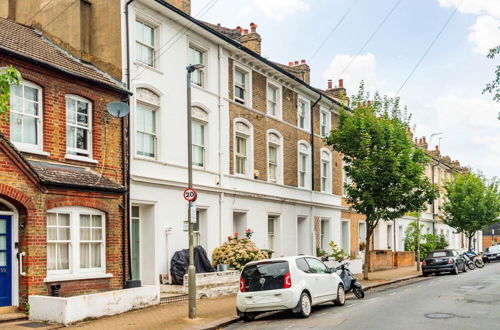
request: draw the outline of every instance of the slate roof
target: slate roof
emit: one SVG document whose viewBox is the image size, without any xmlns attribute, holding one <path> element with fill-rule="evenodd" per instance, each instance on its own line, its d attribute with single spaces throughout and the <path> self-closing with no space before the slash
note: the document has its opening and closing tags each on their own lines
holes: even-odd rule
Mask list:
<svg viewBox="0 0 500 330">
<path fill-rule="evenodd" d="M 0 144 L 5 145 L 10 152 L 28 171 L 37 181 L 46 186 L 62 186 L 70 188 L 77 188 L 89 190 L 96 190 L 112 192 L 125 192 L 125 187 L 94 171 L 85 167 L 80 167 L 57 163 L 50 163 L 41 161 L 29 160 L 0 132 Z"/>
<path fill-rule="evenodd" d="M 4 50 L 10 53 L 25 57 L 35 61 L 39 64 L 44 64 L 69 74 L 93 81 L 109 87 L 113 89 L 128 93 L 127 89 L 123 87 L 121 83 L 110 76 L 93 65 L 82 61 L 62 49 L 53 43 L 33 28 L 20 24 L 4 18 L 0 18 L 0 51 Z"/>
</svg>

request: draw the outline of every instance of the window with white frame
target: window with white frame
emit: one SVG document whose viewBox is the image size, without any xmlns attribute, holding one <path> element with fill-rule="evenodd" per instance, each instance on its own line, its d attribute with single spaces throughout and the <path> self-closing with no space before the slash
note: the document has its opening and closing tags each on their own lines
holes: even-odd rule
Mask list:
<svg viewBox="0 0 500 330">
<path fill-rule="evenodd" d="M 92 156 L 91 152 L 92 140 L 92 105 L 90 101 L 81 97 L 74 95 L 66 95 L 66 134 L 67 154 L 91 158 Z"/>
<path fill-rule="evenodd" d="M 139 20 L 136 20 L 135 25 L 135 59 L 139 62 L 153 67 L 155 64 L 155 28 L 152 26 Z"/>
<path fill-rule="evenodd" d="M 320 172 L 321 178 L 321 191 L 324 192 L 331 192 L 331 155 L 328 151 L 324 150 L 325 151 L 321 151 L 321 174 Z"/>
<path fill-rule="evenodd" d="M 252 154 L 251 148 L 252 138 L 252 129 L 247 122 L 241 120 L 235 120 L 234 129 L 235 129 L 234 144 L 234 173 L 238 175 L 250 176 L 252 167 L 251 168 Z"/>
<path fill-rule="evenodd" d="M 202 109 L 198 107 L 193 107 L 192 110 L 192 153 L 193 157 L 192 159 L 193 165 L 201 167 L 205 167 L 206 159 L 205 161 L 206 151 L 206 131 L 208 120 L 208 114 Z"/>
<path fill-rule="evenodd" d="M 42 140 L 43 132 L 42 117 L 42 110 L 43 106 L 42 99 L 42 89 L 38 86 L 27 81 L 24 81 L 18 85 L 14 84 L 10 86 L 10 140 L 22 150 L 29 149 L 33 149 L 41 151 L 43 148 Z"/>
<path fill-rule="evenodd" d="M 311 180 L 310 175 L 310 154 L 311 152 L 309 144 L 304 141 L 300 141 L 298 147 L 298 186 L 301 188 L 310 188 L 310 184 Z"/>
<path fill-rule="evenodd" d="M 234 71 L 234 97 L 235 101 L 241 104 L 245 104 L 246 103 L 247 93 L 247 76 L 248 74 L 240 68 L 236 68 Z"/>
<path fill-rule="evenodd" d="M 49 276 L 54 276 L 66 274 L 75 275 L 92 273 L 101 274 L 105 273 L 106 266 L 105 257 L 105 216 L 103 212 L 93 209 L 82 207 L 69 207 L 53 209 L 47 212 L 47 270 Z"/>
<path fill-rule="evenodd" d="M 273 250 L 275 249 L 276 242 L 275 241 L 276 218 L 275 216 L 268 216 L 268 249 Z"/>
<path fill-rule="evenodd" d="M 343 195 L 346 196 L 347 194 L 347 187 L 351 185 L 352 183 L 352 179 L 348 176 L 344 162 L 343 161 L 343 165 L 344 165 L 342 169 L 343 169 L 343 183 L 342 187 Z"/>
<path fill-rule="evenodd" d="M 188 61 L 188 65 L 205 64 L 205 60 L 206 52 L 200 48 L 190 45 L 189 48 Z M 205 79 L 204 78 L 204 68 L 200 68 L 195 70 L 192 74 L 192 83 L 203 88 Z"/>
<path fill-rule="evenodd" d="M 278 117 L 280 116 L 279 103 L 279 88 L 273 84 L 268 83 L 267 88 L 267 113 L 272 116 L 274 117 Z"/>
<path fill-rule="evenodd" d="M 329 223 L 330 223 L 329 219 L 321 219 L 320 222 L 320 247 L 321 249 L 326 251 L 329 247 L 329 240 L 330 242 L 329 235 Z"/>
<path fill-rule="evenodd" d="M 309 130 L 309 103 L 305 99 L 299 98 L 298 105 L 298 127 L 305 130 Z"/>
<path fill-rule="evenodd" d="M 138 88 L 137 91 L 136 114 L 136 145 L 135 149 L 138 156 L 142 156 L 150 158 L 157 158 L 157 115 L 160 104 L 160 99 L 158 95 L 148 89 L 142 88 Z"/>
<path fill-rule="evenodd" d="M 320 135 L 323 137 L 327 136 L 330 132 L 331 128 L 331 116 L 329 111 L 327 110 L 322 109 L 320 113 Z"/>
<path fill-rule="evenodd" d="M 281 154 L 282 150 L 282 140 L 280 135 L 269 131 L 268 136 L 268 180 L 272 182 L 281 182 L 282 174 L 281 176 L 282 166 Z"/>
</svg>

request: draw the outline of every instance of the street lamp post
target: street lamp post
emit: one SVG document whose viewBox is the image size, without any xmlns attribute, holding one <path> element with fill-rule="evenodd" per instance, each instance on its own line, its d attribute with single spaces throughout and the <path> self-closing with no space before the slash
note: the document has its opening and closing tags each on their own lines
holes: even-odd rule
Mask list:
<svg viewBox="0 0 500 330">
<path fill-rule="evenodd" d="M 417 271 L 420 271 L 421 269 L 420 256 L 420 219 L 420 213 L 417 213 Z"/>
<path fill-rule="evenodd" d="M 188 279 L 188 300 L 189 318 L 192 319 L 196 318 L 196 273 L 194 263 L 193 229 L 191 210 L 192 202 L 189 202 L 188 213 L 188 225 L 189 247 L 189 256 Z M 187 123 L 188 145 L 188 188 L 192 188 L 193 184 L 192 179 L 192 130 L 191 97 L 191 82 L 192 74 L 196 69 L 200 69 L 205 66 L 201 64 L 194 65 L 190 65 L 186 67 L 187 73 Z"/>
</svg>

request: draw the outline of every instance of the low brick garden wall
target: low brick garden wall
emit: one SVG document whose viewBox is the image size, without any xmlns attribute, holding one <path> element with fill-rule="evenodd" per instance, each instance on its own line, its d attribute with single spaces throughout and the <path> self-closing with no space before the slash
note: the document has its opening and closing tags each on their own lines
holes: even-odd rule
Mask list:
<svg viewBox="0 0 500 330">
<path fill-rule="evenodd" d="M 415 259 L 415 253 L 412 251 L 396 251 L 394 255 L 394 266 L 395 268 L 399 267 L 403 267 L 414 266 L 416 262 Z"/>
</svg>

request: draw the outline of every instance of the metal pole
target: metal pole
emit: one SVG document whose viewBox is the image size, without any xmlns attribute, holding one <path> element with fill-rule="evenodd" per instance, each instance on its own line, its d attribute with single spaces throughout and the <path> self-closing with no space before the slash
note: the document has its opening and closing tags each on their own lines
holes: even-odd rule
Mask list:
<svg viewBox="0 0 500 330">
<path fill-rule="evenodd" d="M 196 275 L 194 263 L 193 231 L 193 226 L 191 216 L 191 212 L 192 202 L 189 202 L 188 213 L 188 225 L 189 247 L 189 256 L 188 279 L 188 300 L 189 318 L 192 319 L 196 318 Z M 188 154 L 188 187 L 192 189 L 192 127 L 191 104 L 191 80 L 192 68 L 188 66 L 187 71 L 187 108 Z"/>
<path fill-rule="evenodd" d="M 417 213 L 417 271 L 419 271 L 421 270 L 420 257 L 420 220 L 419 222 L 420 213 Z"/>
</svg>

